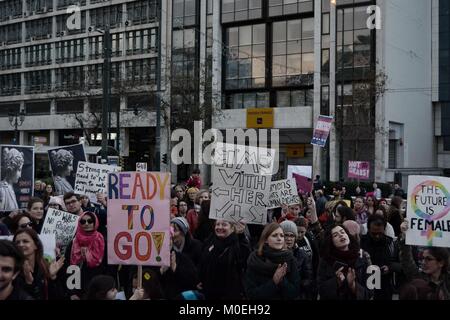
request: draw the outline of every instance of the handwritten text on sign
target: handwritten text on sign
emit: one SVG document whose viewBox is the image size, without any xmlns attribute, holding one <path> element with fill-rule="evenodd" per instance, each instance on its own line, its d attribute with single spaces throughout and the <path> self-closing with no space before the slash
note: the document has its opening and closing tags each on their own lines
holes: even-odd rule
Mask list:
<svg viewBox="0 0 450 320">
<path fill-rule="evenodd" d="M 450 247 L 450 192 L 450 178 L 427 176 L 408 176 L 408 202 L 407 217 L 409 221 L 409 229 L 406 235 L 406 244 L 424 246 Z"/>
<path fill-rule="evenodd" d="M 286 180 L 272 181 L 270 187 L 269 203 L 268 208 L 275 208 L 280 207 L 283 205 L 289 205 L 296 204 L 300 203 L 300 198 L 298 194 L 297 189 L 296 182 L 291 179 L 284 179 Z"/>
<path fill-rule="evenodd" d="M 169 202 L 170 198 L 170 174 L 157 172 L 122 172 L 118 173 L 109 173 L 108 178 L 108 264 L 115 264 L 168 266 L 169 262 L 170 218 Z"/>
<path fill-rule="evenodd" d="M 96 193 L 107 193 L 107 177 L 108 173 L 112 172 L 116 172 L 120 171 L 120 167 L 114 166 L 104 165 L 80 161 L 77 168 L 75 184 L 75 193 L 79 194 L 83 194 L 88 196 L 91 202 L 97 203 Z"/>
<path fill-rule="evenodd" d="M 369 179 L 370 173 L 370 164 L 369 162 L 355 161 L 349 161 L 348 164 L 348 178 L 363 179 Z"/>
<path fill-rule="evenodd" d="M 66 212 L 52 208 L 49 208 L 40 234 L 46 235 L 47 234 L 55 234 L 56 239 L 56 243 L 61 249 L 63 253 L 66 248 L 72 240 L 76 232 L 79 216 Z"/>
</svg>

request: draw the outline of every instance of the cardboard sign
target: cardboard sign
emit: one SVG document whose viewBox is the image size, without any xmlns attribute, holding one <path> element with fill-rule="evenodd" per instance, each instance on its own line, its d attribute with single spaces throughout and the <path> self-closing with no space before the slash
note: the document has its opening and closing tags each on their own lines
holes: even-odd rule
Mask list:
<svg viewBox="0 0 450 320">
<path fill-rule="evenodd" d="M 78 223 L 78 216 L 73 214 L 52 208 L 49 208 L 47 212 L 41 232 L 42 235 L 50 235 L 54 234 L 56 238 L 56 244 L 61 250 L 62 254 L 63 254 L 75 235 Z"/>
<path fill-rule="evenodd" d="M 407 218 L 409 222 L 409 228 L 406 234 L 406 244 L 421 246 L 446 247 L 450 247 L 450 185 L 450 178 L 427 176 L 408 176 Z"/>
<path fill-rule="evenodd" d="M 300 203 L 301 201 L 299 196 L 297 190 L 296 182 L 291 179 L 284 179 L 286 180 L 273 181 L 271 182 L 270 189 L 269 202 L 268 209 L 280 207 L 283 205 L 291 205 Z"/>
<path fill-rule="evenodd" d="M 34 147 L 27 146 L 7 145 L 0 145 L 0 167 L 1 171 L 0 180 L 0 211 L 10 211 L 18 209 L 26 209 L 28 203 L 34 192 Z"/>
<path fill-rule="evenodd" d="M 108 173 L 120 171 L 120 167 L 114 166 L 104 165 L 80 161 L 78 164 L 76 175 L 74 192 L 78 194 L 82 194 L 87 195 L 92 203 L 97 203 L 97 193 L 107 194 L 107 179 Z"/>
<path fill-rule="evenodd" d="M 368 180 L 370 176 L 370 164 L 369 162 L 357 161 L 349 161 L 348 164 L 348 178 L 361 179 L 363 179 Z"/>
<path fill-rule="evenodd" d="M 330 131 L 333 119 L 333 117 L 320 115 L 313 133 L 313 138 L 312 136 L 311 144 L 316 145 L 320 147 L 324 147 L 326 144 L 327 139 Z"/>
<path fill-rule="evenodd" d="M 267 220 L 267 210 L 266 205 L 268 204 L 270 188 L 271 177 L 266 175 L 261 175 L 256 166 L 248 165 L 242 165 L 231 167 L 225 166 L 213 166 L 213 189 L 211 197 L 211 205 L 209 217 L 212 219 L 221 219 L 234 222 L 240 221 L 251 224 L 266 224 Z"/>
<path fill-rule="evenodd" d="M 108 264 L 167 266 L 170 265 L 170 250 L 169 246 L 170 238 L 170 173 L 154 172 L 118 172 L 108 174 L 108 214 L 107 218 L 108 232 Z"/>
</svg>

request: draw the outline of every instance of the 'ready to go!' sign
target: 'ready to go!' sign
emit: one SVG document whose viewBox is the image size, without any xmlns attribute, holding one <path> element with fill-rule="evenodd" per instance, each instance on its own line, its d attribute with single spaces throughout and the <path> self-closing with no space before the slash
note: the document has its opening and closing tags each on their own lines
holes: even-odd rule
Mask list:
<svg viewBox="0 0 450 320">
<path fill-rule="evenodd" d="M 169 258 L 170 250 L 169 246 L 170 238 L 170 173 L 154 172 L 117 172 L 108 174 L 108 264 L 168 266 L 170 263 Z"/>
</svg>

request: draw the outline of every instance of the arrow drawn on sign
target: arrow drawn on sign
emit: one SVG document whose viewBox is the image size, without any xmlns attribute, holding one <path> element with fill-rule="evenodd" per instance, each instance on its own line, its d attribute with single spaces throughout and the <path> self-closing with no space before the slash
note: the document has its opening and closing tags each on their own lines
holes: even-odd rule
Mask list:
<svg viewBox="0 0 450 320">
<path fill-rule="evenodd" d="M 263 216 L 263 214 L 259 213 L 256 207 L 252 206 L 249 210 L 249 211 L 253 217 L 254 218 L 250 221 L 257 222 L 262 222 Z"/>
<path fill-rule="evenodd" d="M 239 222 L 243 220 L 244 218 L 241 214 L 241 207 L 235 204 L 233 212 L 230 216 L 230 218 L 234 220 L 235 222 Z M 238 216 L 236 219 L 236 215 Z"/>
<path fill-rule="evenodd" d="M 222 218 L 224 217 L 225 213 L 227 213 L 230 208 L 231 208 L 232 204 L 231 202 L 227 202 L 222 208 L 218 209 L 216 209 L 216 217 L 219 217 L 220 214 Z"/>
<path fill-rule="evenodd" d="M 221 195 L 225 196 L 229 196 L 229 190 L 225 190 L 220 188 L 221 187 L 216 187 L 213 191 L 213 192 L 216 197 L 223 196 Z"/>
</svg>

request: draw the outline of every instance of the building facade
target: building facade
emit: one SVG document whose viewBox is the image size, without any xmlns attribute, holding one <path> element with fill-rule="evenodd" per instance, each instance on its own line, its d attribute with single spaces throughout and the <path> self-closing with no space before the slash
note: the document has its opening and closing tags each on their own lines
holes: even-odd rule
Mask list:
<svg viewBox="0 0 450 320">
<path fill-rule="evenodd" d="M 203 119 L 209 125 L 220 130 L 246 128 L 249 109 L 273 109 L 272 128 L 279 129 L 279 177 L 285 177 L 289 165 L 312 166 L 314 173 L 330 180 L 346 179 L 348 160 L 369 161 L 371 169 L 370 179 L 382 182 L 398 180 L 404 184 L 408 174 L 440 173 L 446 138 L 435 124 L 439 112 L 446 118 L 445 108 L 433 106 L 430 92 L 425 89 L 434 87 L 434 63 L 431 36 L 435 22 L 436 3 L 446 1 L 400 0 L 388 1 L 340 0 L 188 0 L 148 1 L 55 1 L 7 0 L 0 3 L 0 134 L 2 143 L 9 143 L 15 134 L 6 116 L 10 110 L 26 110 L 26 120 L 20 128 L 20 142 L 24 144 L 46 141 L 38 153 L 51 146 L 73 143 L 81 136 L 89 138 L 91 146 L 100 146 L 94 114 L 101 107 L 102 65 L 102 35 L 99 31 L 110 25 L 112 37 L 112 101 L 111 142 L 130 163 L 154 158 L 155 112 L 158 72 L 161 80 L 159 95 L 162 109 L 168 111 L 163 120 L 165 129 L 191 126 L 192 119 Z M 319 115 L 334 116 L 334 122 L 326 148 L 313 147 L 310 143 L 314 126 Z M 67 6 L 74 4 L 81 8 L 81 27 L 75 30 L 67 30 Z M 171 166 L 175 181 L 188 178 L 190 166 Z M 168 153 L 171 145 L 169 130 L 164 130 L 161 141 L 162 153 Z M 159 48 L 162 68 L 157 67 Z M 441 57 L 447 52 L 441 44 Z M 121 117 L 118 127 L 116 113 Z"/>
</svg>

